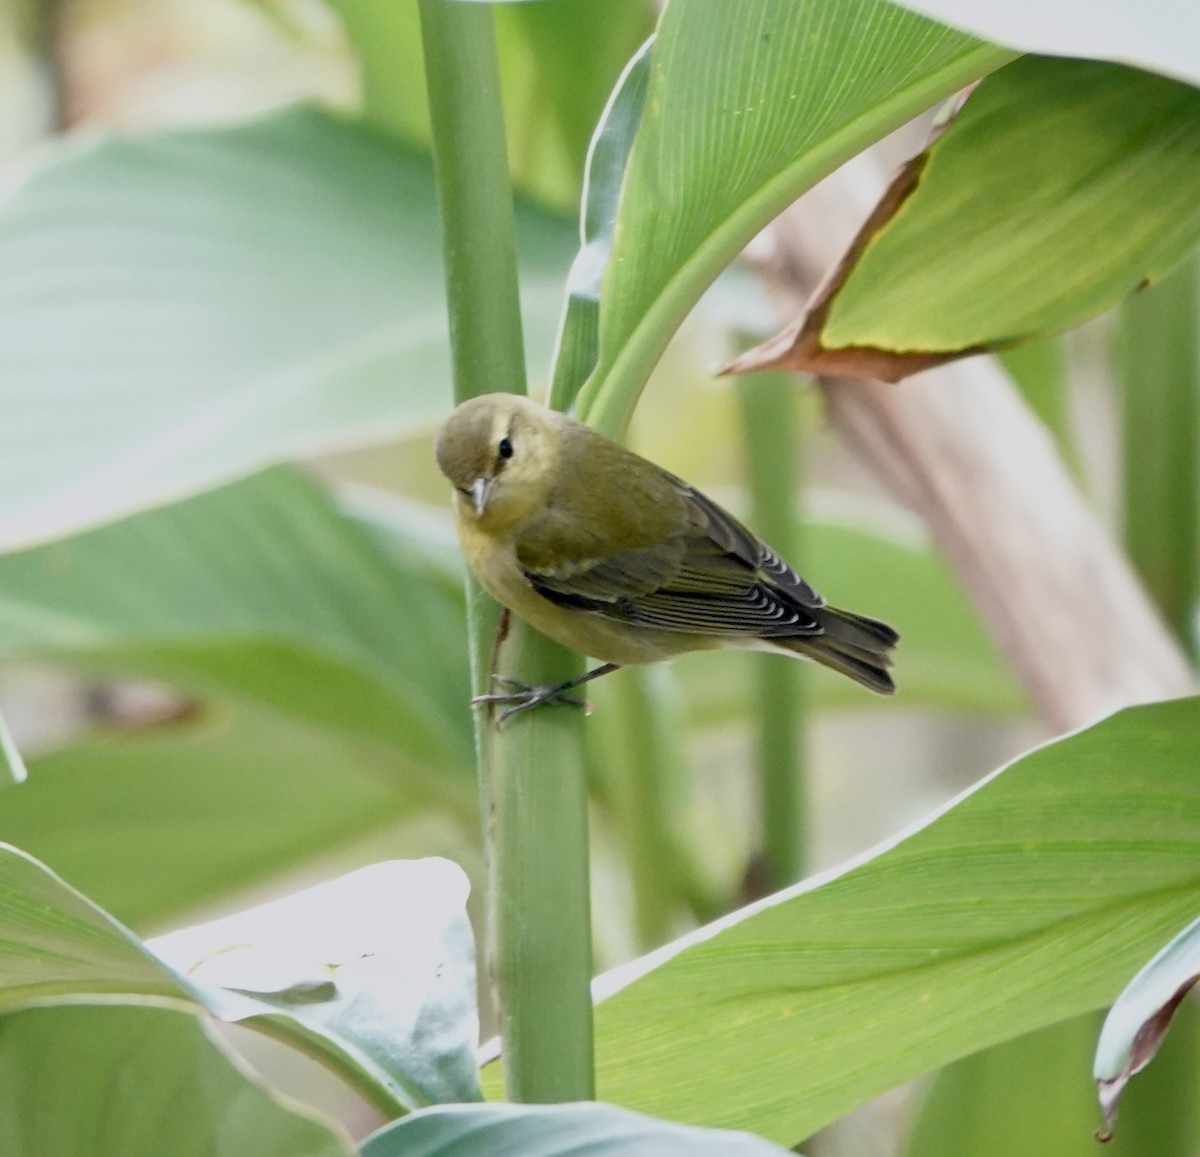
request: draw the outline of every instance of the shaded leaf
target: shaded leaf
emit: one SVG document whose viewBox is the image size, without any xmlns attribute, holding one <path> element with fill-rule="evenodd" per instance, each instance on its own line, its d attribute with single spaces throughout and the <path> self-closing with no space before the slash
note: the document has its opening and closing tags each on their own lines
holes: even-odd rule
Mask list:
<svg viewBox="0 0 1200 1157">
<path fill-rule="evenodd" d="M 294 109 L 236 127 L 113 139 L 60 151 L 0 209 L 0 402 L 10 417 L 0 429 L 0 548 L 45 540 L 244 475 L 272 461 L 331 447 L 376 442 L 431 422 L 449 406 L 449 362 L 431 160 L 382 135 L 311 109 Z M 565 221 L 525 209 L 518 214 L 518 241 L 526 261 L 526 319 L 532 348 L 548 350 L 573 238 Z"/>
<path fill-rule="evenodd" d="M 0 1151 L 10 1157 L 246 1157 L 348 1157 L 353 1148 L 331 1123 L 322 1123 L 293 1104 L 283 1105 L 207 1036 L 194 1016 L 177 1010 L 122 1007 L 58 1007 L 32 1009 L 0 1018 Z"/>
<path fill-rule="evenodd" d="M 0 837 L 31 852 L 127 924 L 142 929 L 178 923 L 200 909 L 237 901 L 248 889 L 276 879 L 332 852 L 344 853 L 371 835 L 396 832 L 388 847 L 404 853 L 403 825 L 431 815 L 457 819 L 466 849 L 477 842 L 476 809 L 469 783 L 406 766 L 391 747 L 294 721 L 268 711 L 209 709 L 174 726 L 106 733 L 31 760 L 31 780 L 6 796 L 0 809 Z"/>
<path fill-rule="evenodd" d="M 878 0 L 829 5 L 812 0 L 710 0 L 667 5 L 656 39 L 646 105 L 625 167 L 612 255 L 604 274 L 598 361 L 579 399 L 580 414 L 609 434 L 620 432 L 651 368 L 680 321 L 715 277 L 766 223 L 811 185 L 871 142 L 1008 58 L 1005 54 Z"/>
<path fill-rule="evenodd" d="M 1111 64 L 1027 57 L 984 78 L 941 137 L 902 169 L 808 312 L 789 330 L 731 365 L 740 370 L 772 365 L 893 381 L 949 360 L 1067 329 L 1106 309 L 1180 260 L 1200 236 L 1200 210 L 1193 194 L 1200 177 L 1200 91 L 1188 85 Z"/>
<path fill-rule="evenodd" d="M 303 723 L 390 745 L 406 764 L 460 771 L 465 781 L 472 764 L 465 643 L 460 599 L 429 578 L 427 558 L 388 559 L 365 533 L 334 508 L 317 485 L 292 469 L 279 469 L 203 496 L 47 546 L 0 557 L 0 658 L 64 660 L 96 670 L 160 680 L 188 693 L 247 701 L 298 717 Z"/>
<path fill-rule="evenodd" d="M 209 1009 L 229 1022 L 266 1019 L 280 1036 L 304 1041 L 338 1066 L 346 1053 L 407 1107 L 480 1098 L 475 1056 L 478 1033 L 473 938 L 465 907 L 469 885 L 460 868 L 446 860 L 431 859 L 377 864 L 252 909 L 155 939 L 149 946 L 193 984 Z"/>
<path fill-rule="evenodd" d="M 1094 1099 L 1086 1076 L 1087 1058 L 1095 1040 L 1096 1016 L 1088 1015 L 1009 1041 L 958 1061 L 937 1075 L 921 1105 L 904 1152 L 909 1157 L 1010 1157 L 1014 1154 L 1046 1154 L 1055 1157 L 1096 1157 Z"/>
<path fill-rule="evenodd" d="M 887 1088 L 979 1049 L 1104 1004 L 1136 961 L 1192 910 L 1200 876 L 1200 784 L 1195 775 L 1195 751 L 1200 739 L 1200 700 L 1188 699 L 1129 710 L 1023 757 L 942 811 L 929 824 L 838 873 L 798 885 L 686 938 L 600 985 L 602 992 L 625 984 L 597 1008 L 598 1093 L 607 1101 L 697 1124 L 750 1128 L 789 1145 Z M 721 1040 L 722 1064 L 711 1065 L 711 1041 Z"/>
<path fill-rule="evenodd" d="M 746 1134 L 703 1130 L 645 1117 L 606 1105 L 578 1104 L 549 1106 L 488 1105 L 439 1108 L 419 1112 L 372 1135 L 361 1147 L 362 1157 L 444 1157 L 467 1153 L 484 1157 L 608 1157 L 765 1157 L 786 1152 L 763 1140 Z"/>
<path fill-rule="evenodd" d="M 1106 1136 L 1111 1136 L 1116 1118 L 1118 1102 L 1129 1080 L 1147 1066 L 1154 1057 L 1180 1004 L 1200 977 L 1200 918 L 1177 935 L 1148 962 L 1125 987 L 1107 1016 L 1096 1048 L 1094 1074 L 1106 1123 Z"/>
<path fill-rule="evenodd" d="M 1007 1157 L 1013 1154 L 1044 1154 L 1063 1157 L 1186 1157 L 1196 1151 L 1195 1141 L 1200 1115 L 1194 1096 L 1197 1055 L 1196 1016 L 1171 1037 L 1153 1069 L 1138 1084 L 1123 1107 L 1121 1132 L 1110 1149 L 1098 1150 L 1095 1135 L 1097 1112 L 1093 1084 L 1087 1077 L 1102 1016 L 1091 1013 L 993 1047 L 955 1063 L 937 1075 L 922 1102 L 904 1151 L 909 1157 Z"/>
</svg>

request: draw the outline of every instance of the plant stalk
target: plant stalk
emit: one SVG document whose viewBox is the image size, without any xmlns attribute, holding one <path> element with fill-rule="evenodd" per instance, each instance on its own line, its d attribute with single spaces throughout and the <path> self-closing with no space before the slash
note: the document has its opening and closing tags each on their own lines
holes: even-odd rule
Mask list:
<svg viewBox="0 0 1200 1157">
<path fill-rule="evenodd" d="M 587 791 L 582 712 L 542 707 L 497 728 L 487 710 L 477 713 L 476 730 L 489 876 L 489 962 L 499 1004 L 508 1098 L 529 1102 L 588 1099 L 592 1096 L 591 935 L 588 884 Z M 436 176 L 443 228 L 456 401 L 493 391 L 526 392 L 512 205 L 492 8 L 482 4 L 421 0 L 420 9 Z M 493 666 L 499 658 L 499 673 L 533 684 L 569 680 L 582 670 L 581 659 L 515 621 L 498 649 L 495 610 L 472 580 L 468 596 L 474 686 L 477 693 L 490 689 Z"/>
<path fill-rule="evenodd" d="M 758 654 L 749 657 L 755 666 L 756 690 L 757 771 L 761 821 L 761 872 L 754 872 L 755 891 L 771 892 L 804 877 L 809 858 L 808 799 L 801 753 L 804 735 L 805 675 L 802 665 L 785 656 Z M 782 373 L 749 374 L 738 386 L 746 448 L 746 471 L 752 499 L 751 526 L 782 557 L 799 566 L 800 545 L 794 497 L 799 481 L 799 428 L 795 380 Z"/>
</svg>

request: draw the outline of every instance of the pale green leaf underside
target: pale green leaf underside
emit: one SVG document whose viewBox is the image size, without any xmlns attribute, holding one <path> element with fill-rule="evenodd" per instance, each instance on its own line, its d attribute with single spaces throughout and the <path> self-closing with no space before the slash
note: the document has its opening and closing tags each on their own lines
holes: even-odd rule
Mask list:
<svg viewBox="0 0 1200 1157">
<path fill-rule="evenodd" d="M 1195 49 L 1200 40 L 1200 8 L 1188 0 L 971 0 L 898 0 L 903 6 L 993 42 L 1028 52 L 1119 61 L 1200 83 L 1200 56 Z"/>
<path fill-rule="evenodd" d="M 420 1112 L 373 1135 L 362 1145 L 362 1157 L 458 1157 L 469 1153 L 475 1157 L 772 1157 L 786 1152 L 756 1136 L 703 1130 L 649 1118 L 602 1104 L 573 1104 L 553 1106 L 490 1105 L 447 1107 Z"/>
</svg>

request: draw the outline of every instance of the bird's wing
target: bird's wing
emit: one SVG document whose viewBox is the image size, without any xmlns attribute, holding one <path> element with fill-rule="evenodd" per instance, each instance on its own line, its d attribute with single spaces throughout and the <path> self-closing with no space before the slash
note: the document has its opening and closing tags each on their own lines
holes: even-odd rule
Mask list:
<svg viewBox="0 0 1200 1157">
<path fill-rule="evenodd" d="M 736 520 L 704 496 L 679 481 L 685 513 L 678 530 L 647 546 L 561 562 L 553 567 L 522 564 L 526 578 L 542 596 L 554 602 L 634 626 L 710 635 L 794 636 L 821 632 L 811 611 L 823 605 L 823 600 L 786 564 Z"/>
</svg>

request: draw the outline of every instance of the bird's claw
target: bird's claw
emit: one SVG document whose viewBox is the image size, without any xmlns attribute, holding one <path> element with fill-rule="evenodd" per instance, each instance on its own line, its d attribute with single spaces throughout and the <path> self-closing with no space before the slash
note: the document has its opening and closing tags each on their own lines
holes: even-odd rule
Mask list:
<svg viewBox="0 0 1200 1157">
<path fill-rule="evenodd" d="M 590 715 L 592 705 L 585 700 L 569 695 L 560 685 L 547 685 L 535 686 L 494 674 L 493 682 L 512 689 L 503 693 L 479 695 L 472 698 L 472 706 L 508 705 L 508 709 L 502 712 L 497 719 L 497 724 L 502 724 L 514 716 L 541 705 L 561 705 L 578 707 Z"/>
</svg>

